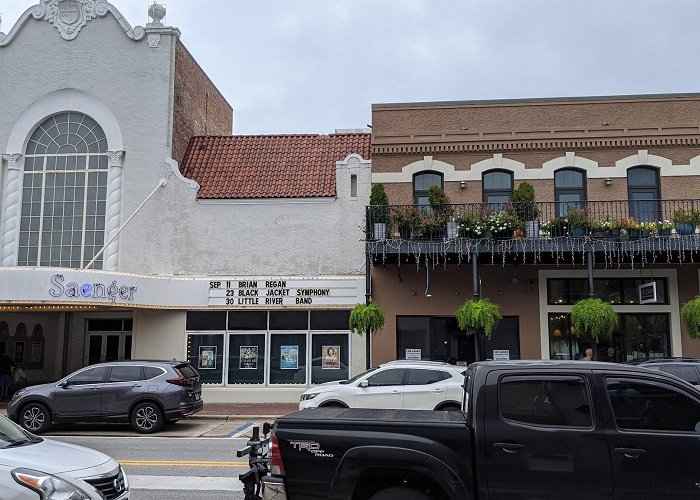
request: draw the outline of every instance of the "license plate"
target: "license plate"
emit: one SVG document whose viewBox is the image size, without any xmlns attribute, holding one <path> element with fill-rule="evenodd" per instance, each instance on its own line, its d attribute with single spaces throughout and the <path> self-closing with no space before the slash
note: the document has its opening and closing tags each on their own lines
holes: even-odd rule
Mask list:
<svg viewBox="0 0 700 500">
<path fill-rule="evenodd" d="M 201 394 L 199 393 L 195 393 L 194 397 L 195 399 L 195 401 L 199 401 L 201 397 Z"/>
</svg>

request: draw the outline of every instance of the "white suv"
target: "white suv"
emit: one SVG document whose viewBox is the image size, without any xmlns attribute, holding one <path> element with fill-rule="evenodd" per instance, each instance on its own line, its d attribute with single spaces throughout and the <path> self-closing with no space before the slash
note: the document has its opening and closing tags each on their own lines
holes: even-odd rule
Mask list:
<svg viewBox="0 0 700 500">
<path fill-rule="evenodd" d="M 330 382 L 313 386 L 302 394 L 299 409 L 322 407 L 372 408 L 395 409 L 450 410 L 460 410 L 463 396 L 464 372 L 467 368 L 440 362 L 399 360 L 383 364 L 345 381 Z"/>
</svg>

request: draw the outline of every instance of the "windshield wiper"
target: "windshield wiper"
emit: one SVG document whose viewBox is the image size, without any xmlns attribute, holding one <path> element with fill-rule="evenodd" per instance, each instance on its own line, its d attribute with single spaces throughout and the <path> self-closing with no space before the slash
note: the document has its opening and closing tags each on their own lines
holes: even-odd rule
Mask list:
<svg viewBox="0 0 700 500">
<path fill-rule="evenodd" d="M 8 448 L 20 446 L 24 445 L 28 443 L 32 443 L 39 442 L 32 439 L 27 439 L 23 440 L 20 440 L 12 441 L 4 447 Z"/>
</svg>

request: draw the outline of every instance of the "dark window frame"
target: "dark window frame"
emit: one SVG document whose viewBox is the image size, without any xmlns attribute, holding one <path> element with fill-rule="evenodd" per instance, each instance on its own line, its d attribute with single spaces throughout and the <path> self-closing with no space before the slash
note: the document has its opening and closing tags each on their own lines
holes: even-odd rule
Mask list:
<svg viewBox="0 0 700 500">
<path fill-rule="evenodd" d="M 501 206 L 502 202 L 497 203 L 488 201 L 488 196 L 507 196 L 509 201 L 512 200 L 512 195 L 514 188 L 514 172 L 506 169 L 492 169 L 482 173 L 482 199 L 483 203 L 497 204 Z M 486 188 L 486 176 L 497 173 L 507 174 L 510 178 L 510 190 Z"/>
<path fill-rule="evenodd" d="M 657 215 L 654 219 L 658 219 L 662 213 L 661 208 L 661 195 L 660 172 L 660 168 L 647 165 L 640 165 L 628 168 L 626 173 L 628 201 L 630 216 L 642 220 L 650 220 L 648 217 L 642 218 L 634 216 L 639 207 L 635 205 L 642 200 L 635 201 L 631 198 L 633 193 L 644 193 L 651 192 L 655 195 L 652 200 L 645 201 L 645 203 L 654 203 Z M 653 185 L 651 184 L 630 185 L 630 173 L 644 171 L 653 171 L 655 181 Z"/>
<path fill-rule="evenodd" d="M 569 207 L 576 203 L 578 204 L 578 208 L 584 209 L 587 202 L 587 173 L 584 169 L 573 167 L 564 167 L 555 171 L 554 172 L 554 197 L 557 209 L 555 210 L 558 217 L 566 216 Z M 582 182 L 580 187 L 557 187 L 557 174 L 563 173 L 568 171 L 576 172 L 582 174 Z M 565 195 L 568 194 L 577 194 L 581 196 L 579 202 L 573 202 L 561 201 L 561 195 Z M 567 210 L 562 210 L 562 208 L 566 208 Z"/>
<path fill-rule="evenodd" d="M 424 190 L 420 190 L 416 189 L 416 180 L 422 176 L 433 175 L 439 177 L 441 183 L 437 184 L 431 184 L 431 185 L 436 185 L 442 189 L 444 189 L 444 177 L 443 173 L 431 170 L 425 170 L 415 173 L 412 178 L 413 200 L 415 205 L 428 206 L 428 203 L 420 203 L 419 199 L 423 197 L 427 199 L 429 188 Z"/>
</svg>

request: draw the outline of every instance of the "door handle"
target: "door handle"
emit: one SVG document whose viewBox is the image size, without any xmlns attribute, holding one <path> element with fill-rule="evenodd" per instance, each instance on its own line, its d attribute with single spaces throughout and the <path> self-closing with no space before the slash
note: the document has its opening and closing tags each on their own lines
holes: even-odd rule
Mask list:
<svg viewBox="0 0 700 500">
<path fill-rule="evenodd" d="M 142 387 L 142 385 L 140 384 L 132 384 L 131 387 L 133 388 Z"/>
<path fill-rule="evenodd" d="M 100 387 L 95 387 L 90 389 L 93 391 L 96 391 L 100 389 Z"/>
<path fill-rule="evenodd" d="M 628 448 L 620 447 L 618 448 L 614 448 L 614 452 L 617 453 L 622 454 L 626 457 L 635 459 L 642 455 L 646 454 L 647 452 L 646 450 L 638 448 Z"/>
<path fill-rule="evenodd" d="M 501 448 L 504 452 L 509 453 L 516 453 L 525 446 L 519 443 L 501 442 L 494 442 L 492 446 L 495 448 Z"/>
<path fill-rule="evenodd" d="M 398 390 L 394 390 L 392 391 L 391 392 L 392 395 L 398 395 L 402 393 Z"/>
<path fill-rule="evenodd" d="M 436 393 L 442 393 L 443 391 L 443 389 L 433 389 L 433 392 Z"/>
</svg>

